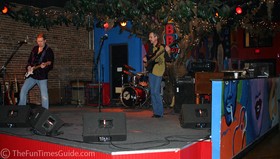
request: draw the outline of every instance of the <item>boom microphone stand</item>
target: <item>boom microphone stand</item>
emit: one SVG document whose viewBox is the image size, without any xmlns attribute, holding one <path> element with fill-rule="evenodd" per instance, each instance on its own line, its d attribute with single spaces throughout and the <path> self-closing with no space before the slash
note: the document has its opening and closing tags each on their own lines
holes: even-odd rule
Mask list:
<svg viewBox="0 0 280 159">
<path fill-rule="evenodd" d="M 98 95 L 99 93 L 98 98 L 98 108 L 100 113 L 101 111 L 101 73 L 100 58 L 101 52 L 104 42 L 104 40 L 108 39 L 108 35 L 106 33 L 105 35 L 101 37 L 100 41 L 100 45 L 97 58 L 97 63 L 96 63 L 98 67 Z"/>
<path fill-rule="evenodd" d="M 16 45 L 15 49 L 10 56 L 6 61 L 2 67 L 1 66 L 0 74 L 4 75 L 2 77 L 3 84 L 2 99 L 2 104 L 4 107 L 5 101 L 5 93 L 6 89 L 5 84 L 5 80 L 6 68 L 7 66 L 10 62 L 13 57 L 22 45 L 27 43 L 27 41 L 25 40 L 23 41 L 19 41 L 17 47 Z"/>
</svg>

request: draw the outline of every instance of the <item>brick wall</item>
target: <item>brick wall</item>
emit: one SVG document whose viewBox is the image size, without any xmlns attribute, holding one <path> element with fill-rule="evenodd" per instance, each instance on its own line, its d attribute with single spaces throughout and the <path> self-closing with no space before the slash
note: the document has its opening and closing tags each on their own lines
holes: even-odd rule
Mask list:
<svg viewBox="0 0 280 159">
<path fill-rule="evenodd" d="M 7 60 L 16 49 L 18 45 L 17 42 L 25 39 L 27 35 L 29 44 L 25 44 L 20 47 L 6 68 L 6 81 L 13 81 L 15 77 L 16 77 L 20 84 L 24 82 L 25 66 L 31 50 L 35 44 L 36 36 L 39 32 L 44 32 L 47 37 L 47 44 L 53 49 L 55 56 L 54 69 L 49 74 L 48 86 L 49 90 L 50 102 L 52 104 L 57 104 L 64 100 L 65 96 L 65 87 L 70 84 L 71 81 L 79 80 L 88 81 L 92 81 L 93 75 L 92 76 L 93 60 L 93 50 L 89 48 L 89 32 L 84 28 L 77 29 L 73 26 L 56 26 L 50 29 L 49 31 L 44 28 L 34 28 L 25 23 L 15 21 L 8 16 L 0 14 L 0 66 L 2 67 Z M 36 85 L 29 93 L 29 97 L 30 103 L 39 104 L 41 103 L 39 88 Z M 2 76 L 1 79 L 1 84 L 2 82 Z"/>
</svg>

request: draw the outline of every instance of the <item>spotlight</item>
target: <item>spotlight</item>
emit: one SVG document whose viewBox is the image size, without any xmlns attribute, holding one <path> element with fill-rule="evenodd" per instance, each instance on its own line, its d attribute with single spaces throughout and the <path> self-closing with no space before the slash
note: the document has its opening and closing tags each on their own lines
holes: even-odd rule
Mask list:
<svg viewBox="0 0 280 159">
<path fill-rule="evenodd" d="M 7 14 L 9 9 L 7 8 L 9 7 L 5 6 L 2 8 L 2 13 L 5 14 Z"/>
<path fill-rule="evenodd" d="M 125 21 L 121 22 L 120 21 L 120 25 L 123 27 L 125 27 L 127 24 L 127 22 Z"/>
<path fill-rule="evenodd" d="M 237 14 L 242 14 L 242 7 L 238 6 L 237 6 L 235 10 Z"/>
<path fill-rule="evenodd" d="M 109 23 L 107 22 L 106 21 L 103 25 L 104 28 L 107 29 L 109 28 Z"/>
<path fill-rule="evenodd" d="M 215 17 L 219 17 L 219 13 L 217 12 L 215 12 Z"/>
</svg>

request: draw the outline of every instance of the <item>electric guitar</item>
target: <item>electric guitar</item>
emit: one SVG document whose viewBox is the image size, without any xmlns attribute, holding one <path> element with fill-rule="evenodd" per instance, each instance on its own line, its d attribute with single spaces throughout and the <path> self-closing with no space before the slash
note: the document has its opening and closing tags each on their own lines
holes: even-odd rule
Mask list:
<svg viewBox="0 0 280 159">
<path fill-rule="evenodd" d="M 148 72 L 152 72 L 152 70 L 155 64 L 157 64 L 157 62 L 155 62 L 155 59 L 161 55 L 161 54 L 165 52 L 165 49 L 164 49 L 160 51 L 158 51 L 151 56 L 152 57 L 147 57 L 148 61 L 147 62 L 146 69 Z M 178 39 L 174 40 L 171 44 L 167 45 L 170 47 L 178 43 L 180 39 Z"/>
<path fill-rule="evenodd" d="M 34 73 L 33 72 L 33 71 L 41 67 L 42 64 L 45 64 L 47 66 L 51 64 L 51 61 L 47 61 L 47 62 L 39 64 L 39 65 L 33 67 L 29 70 L 26 72 L 25 77 L 26 78 L 27 78 Z"/>
<path fill-rule="evenodd" d="M 4 82 L 4 84 L 5 90 L 4 88 L 5 92 L 5 99 L 4 103 L 7 105 L 12 105 L 13 104 L 12 99 L 10 93 L 10 82 Z"/>
<path fill-rule="evenodd" d="M 19 84 L 15 75 L 14 84 L 12 81 L 11 86 L 11 96 L 13 104 L 14 105 L 16 105 L 18 103 L 19 99 Z"/>
</svg>

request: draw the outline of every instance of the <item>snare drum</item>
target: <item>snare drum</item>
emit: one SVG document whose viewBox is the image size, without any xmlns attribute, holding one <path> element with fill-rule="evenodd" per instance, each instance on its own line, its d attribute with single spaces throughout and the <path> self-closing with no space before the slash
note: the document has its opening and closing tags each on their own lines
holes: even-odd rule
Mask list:
<svg viewBox="0 0 280 159">
<path fill-rule="evenodd" d="M 131 107 L 133 107 L 137 105 L 143 104 L 147 99 L 147 94 L 146 89 L 141 88 L 143 87 L 128 86 L 123 89 L 122 92 L 120 96 L 121 102 L 122 102 L 124 106 Z"/>
</svg>

